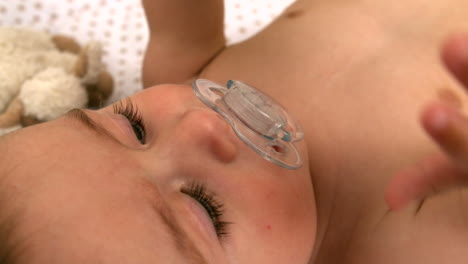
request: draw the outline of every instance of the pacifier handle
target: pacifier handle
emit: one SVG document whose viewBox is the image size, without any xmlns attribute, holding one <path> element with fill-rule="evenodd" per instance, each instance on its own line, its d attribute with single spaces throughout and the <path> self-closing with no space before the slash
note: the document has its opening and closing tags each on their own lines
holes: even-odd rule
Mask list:
<svg viewBox="0 0 468 264">
<path fill-rule="evenodd" d="M 201 101 L 224 117 L 231 126 L 238 137 L 246 144 L 265 159 L 284 168 L 293 169 L 301 168 L 303 162 L 299 151 L 294 144 L 303 139 L 304 134 L 301 125 L 277 102 L 272 98 L 253 87 L 239 81 L 231 80 L 227 83 L 227 87 L 222 86 L 211 81 L 203 79 L 198 79 L 193 82 L 192 87 L 195 93 Z"/>
</svg>

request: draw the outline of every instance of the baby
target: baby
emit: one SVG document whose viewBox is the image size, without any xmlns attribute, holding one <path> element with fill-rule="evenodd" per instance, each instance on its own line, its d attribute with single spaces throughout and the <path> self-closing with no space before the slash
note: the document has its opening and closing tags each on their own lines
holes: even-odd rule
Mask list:
<svg viewBox="0 0 468 264">
<path fill-rule="evenodd" d="M 468 2 L 461 0 L 421 2 L 417 0 L 406 0 L 404 6 L 383 0 L 353 1 L 299 0 L 268 28 L 253 38 L 237 45 L 225 47 L 223 33 L 223 3 L 219 0 L 194 1 L 186 0 L 159 1 L 144 1 L 151 32 L 143 78 L 147 89 L 122 102 L 97 111 L 74 110 L 58 120 L 20 130 L 0 139 L 0 263 L 349 263 L 464 263 L 468 262 L 466 213 L 468 209 L 466 190 L 460 188 L 432 196 L 429 188 L 459 182 L 463 173 L 454 164 L 467 164 L 463 141 L 464 121 L 459 113 L 466 111 L 467 99 L 462 86 L 445 68 L 439 57 L 440 46 L 450 33 L 468 29 Z M 187 84 L 199 77 L 223 84 L 232 79 L 241 80 L 264 91 L 282 104 L 302 123 L 306 140 L 297 143 L 307 162 L 298 170 L 288 170 L 267 161 L 242 142 L 223 118 L 202 103 Z M 455 39 L 446 48 L 445 59 L 451 70 L 466 84 L 466 53 L 457 46 L 467 42 Z M 445 156 L 418 122 L 422 109 L 425 129 L 452 156 Z M 424 166 L 397 174 L 400 170 L 434 155 Z M 427 103 L 438 102 L 426 108 Z"/>
</svg>

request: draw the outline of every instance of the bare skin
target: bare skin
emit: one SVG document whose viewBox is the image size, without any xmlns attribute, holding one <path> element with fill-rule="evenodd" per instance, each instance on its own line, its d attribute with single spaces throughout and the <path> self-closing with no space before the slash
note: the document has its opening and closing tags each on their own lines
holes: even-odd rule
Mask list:
<svg viewBox="0 0 468 264">
<path fill-rule="evenodd" d="M 462 86 L 445 68 L 440 58 L 440 49 L 447 37 L 454 33 L 468 30 L 467 2 L 459 0 L 430 2 L 414 0 L 397 3 L 385 1 L 311 1 L 301 0 L 289 7 L 281 17 L 263 32 L 240 44 L 225 48 L 218 31 L 207 37 L 210 48 L 202 52 L 192 53 L 179 50 L 185 59 L 196 57 L 200 64 L 175 76 L 156 69 L 162 65 L 167 69 L 177 68 L 175 61 L 152 52 L 165 41 L 156 37 L 157 27 L 153 25 L 155 36 L 151 41 L 145 66 L 144 80 L 147 86 L 168 82 L 186 82 L 199 77 L 223 83 L 230 79 L 238 79 L 264 90 L 286 106 L 302 123 L 305 129 L 309 153 L 309 163 L 317 201 L 318 223 L 315 248 L 310 263 L 466 263 L 468 259 L 467 189 L 457 189 L 434 196 L 423 196 L 399 211 L 390 211 L 384 199 L 386 187 L 398 171 L 429 156 L 442 153 L 420 124 L 420 115 L 428 103 L 440 102 L 466 114 L 468 100 Z"/>
<path fill-rule="evenodd" d="M 6 244 L 9 256 L 17 256 L 14 263 L 30 264 L 95 263 L 109 264 L 118 263 L 275 263 L 307 263 L 312 250 L 316 224 L 314 195 L 307 165 L 297 170 L 287 170 L 264 160 L 237 138 L 231 128 L 222 117 L 201 103 L 189 87 L 182 85 L 162 85 L 131 96 L 132 101 L 145 125 L 141 137 L 134 131 L 139 127 L 111 106 L 95 111 L 73 111 L 59 119 L 19 130 L 0 139 L 0 202 L 2 209 L 0 216 L 0 228 L 13 223 L 14 228 L 6 230 L 12 235 Z M 298 145 L 304 152 L 305 142 Z M 4 256 L 0 252 L 2 264 Z"/>
<path fill-rule="evenodd" d="M 403 3 L 365 0 L 352 2 L 299 0 L 268 28 L 253 38 L 237 45 L 225 48 L 222 27 L 222 1 L 146 0 L 145 6 L 152 35 L 144 67 L 144 80 L 147 86 L 158 85 L 131 97 L 146 125 L 145 132 L 125 115 L 109 107 L 97 111 L 73 112 L 58 120 L 20 130 L 0 139 L 0 225 L 13 223 L 12 240 L 7 243 L 20 263 L 256 263 L 467 263 L 468 238 L 466 189 L 459 188 L 435 195 L 433 191 L 450 182 L 466 182 L 468 154 L 467 120 L 461 115 L 467 112 L 466 82 L 467 51 L 448 45 L 444 51 L 445 63 L 465 87 L 446 70 L 439 54 L 443 43 L 452 32 L 468 31 L 467 3 L 461 0 L 433 1 L 410 0 Z M 164 83 L 188 83 L 195 78 L 206 78 L 221 83 L 231 79 L 238 79 L 264 90 L 288 108 L 304 125 L 309 163 L 299 170 L 285 170 L 266 161 L 253 152 L 235 136 L 225 121 L 199 101 L 187 85 Z M 219 221 L 229 221 L 229 235 L 223 235 L 213 214 L 213 206 L 194 198 L 193 182 L 203 184 L 209 193 L 214 192 L 225 210 Z M 441 129 L 434 121 L 439 113 L 450 115 L 450 122 Z"/>
</svg>

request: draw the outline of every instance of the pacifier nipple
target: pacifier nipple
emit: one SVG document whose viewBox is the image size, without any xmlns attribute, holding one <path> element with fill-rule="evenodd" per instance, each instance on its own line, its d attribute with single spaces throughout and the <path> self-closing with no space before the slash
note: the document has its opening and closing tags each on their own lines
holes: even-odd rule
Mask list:
<svg viewBox="0 0 468 264">
<path fill-rule="evenodd" d="M 283 107 L 282 107 L 270 97 L 256 89 L 248 85 L 238 81 L 229 81 L 226 88 L 209 80 L 199 79 L 194 81 L 192 86 L 197 96 L 208 106 L 220 114 L 226 119 L 240 139 L 264 158 L 280 166 L 290 169 L 296 169 L 302 166 L 302 160 L 299 151 L 293 143 L 302 139 L 304 135 L 300 124 L 291 117 Z"/>
</svg>

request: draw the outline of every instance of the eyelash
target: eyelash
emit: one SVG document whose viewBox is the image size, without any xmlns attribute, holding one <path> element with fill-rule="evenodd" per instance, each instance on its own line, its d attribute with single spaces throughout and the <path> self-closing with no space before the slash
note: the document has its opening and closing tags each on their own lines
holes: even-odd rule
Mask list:
<svg viewBox="0 0 468 264">
<path fill-rule="evenodd" d="M 202 205 L 210 217 L 214 227 L 219 240 L 229 235 L 228 226 L 231 222 L 226 222 L 222 220 L 224 212 L 224 206 L 216 197 L 215 193 L 208 193 L 205 187 L 201 184 L 196 183 L 192 183 L 187 187 L 182 187 L 181 192 L 193 198 Z"/>
<path fill-rule="evenodd" d="M 196 183 L 192 183 L 187 187 L 182 187 L 181 192 L 196 200 L 205 209 L 211 220 L 215 229 L 217 236 L 221 239 L 229 235 L 228 226 L 231 223 L 222 220 L 224 212 L 224 205 L 218 201 L 214 193 L 208 193 L 204 185 Z M 145 144 L 145 126 L 144 121 L 135 104 L 128 98 L 125 103 L 121 101 L 113 106 L 114 113 L 123 115 L 130 123 L 134 131 L 137 138 L 141 144 Z"/>
<path fill-rule="evenodd" d="M 114 113 L 122 115 L 127 118 L 131 125 L 136 137 L 141 144 L 145 144 L 146 140 L 145 124 L 143 119 L 141 115 L 138 110 L 137 105 L 133 103 L 130 99 L 127 99 L 125 103 L 121 101 L 113 105 L 113 109 Z"/>
</svg>

